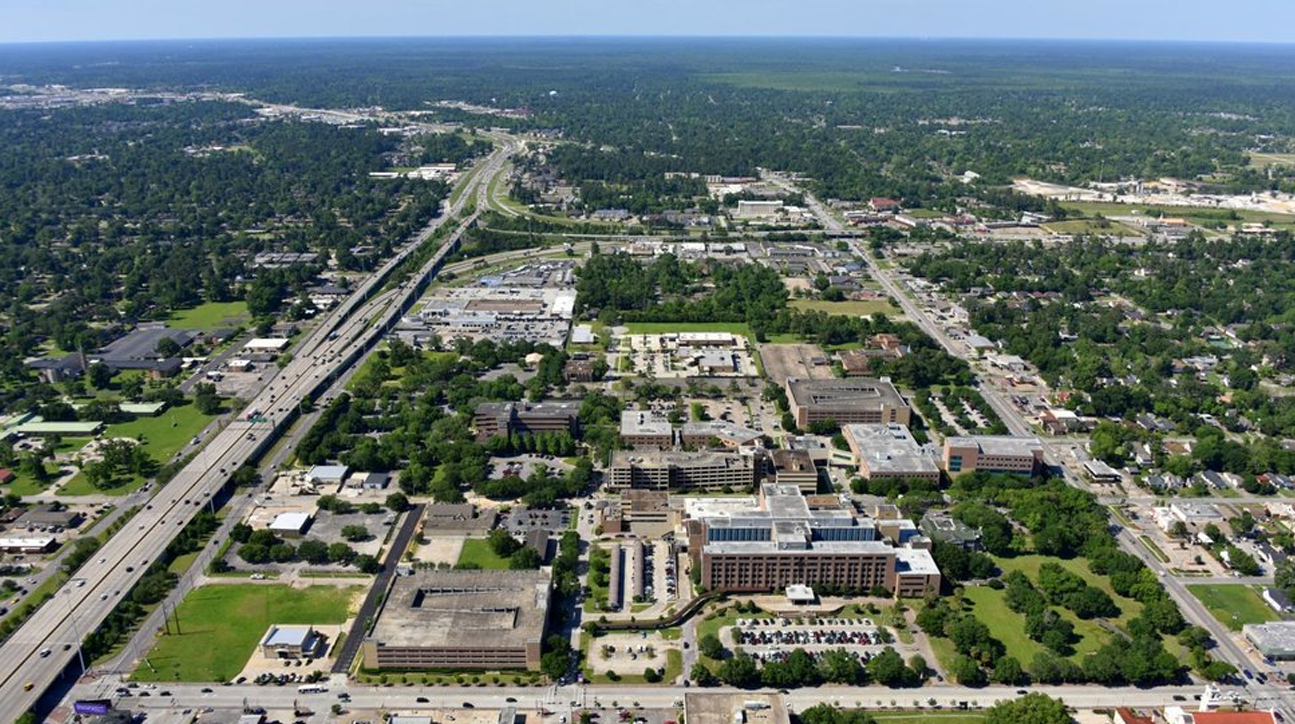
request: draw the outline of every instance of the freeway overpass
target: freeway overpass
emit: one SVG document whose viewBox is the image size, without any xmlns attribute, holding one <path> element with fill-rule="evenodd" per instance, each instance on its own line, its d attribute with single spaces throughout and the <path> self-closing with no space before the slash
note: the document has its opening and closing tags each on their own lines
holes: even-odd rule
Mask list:
<svg viewBox="0 0 1295 724">
<path fill-rule="evenodd" d="M 412 304 L 455 246 L 460 236 L 476 218 L 475 210 L 455 226 L 439 250 L 409 279 L 392 288 L 382 290 L 389 278 L 418 248 L 472 202 L 483 209 L 488 183 L 519 146 L 509 138 L 499 137 L 501 143 L 464 182 L 470 186 L 437 218 L 365 281 L 346 300 L 326 316 L 294 352 L 294 358 L 280 370 L 237 419 L 207 443 L 194 459 L 154 496 L 151 506 L 142 510 L 77 572 L 85 584 L 67 583 L 0 647 L 0 722 L 10 722 L 35 705 L 45 691 L 74 663 L 83 637 L 100 625 L 183 527 L 226 486 L 233 471 L 269 450 L 277 437 L 289 427 L 303 402 L 329 387 L 334 378 L 355 363 Z"/>
</svg>

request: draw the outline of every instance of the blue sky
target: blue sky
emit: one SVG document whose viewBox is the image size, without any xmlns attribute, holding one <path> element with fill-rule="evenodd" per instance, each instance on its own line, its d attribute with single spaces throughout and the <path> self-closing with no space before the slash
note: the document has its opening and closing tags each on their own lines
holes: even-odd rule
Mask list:
<svg viewBox="0 0 1295 724">
<path fill-rule="evenodd" d="M 917 0 L 345 0 L 0 0 L 0 42 L 166 38 L 506 35 L 826 35 L 876 37 L 1071 38 L 1295 42 L 1295 0 Z"/>
</svg>

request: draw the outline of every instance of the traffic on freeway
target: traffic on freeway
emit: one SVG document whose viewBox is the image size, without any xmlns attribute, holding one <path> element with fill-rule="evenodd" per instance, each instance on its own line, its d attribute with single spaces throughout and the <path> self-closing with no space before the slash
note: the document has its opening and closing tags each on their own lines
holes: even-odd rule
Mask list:
<svg viewBox="0 0 1295 724">
<path fill-rule="evenodd" d="M 331 380 L 354 363 L 403 313 L 457 245 L 458 238 L 476 218 L 476 210 L 461 220 L 439 249 L 412 277 L 392 289 L 377 293 L 393 273 L 420 245 L 474 202 L 482 201 L 490 181 L 517 147 L 511 140 L 505 140 L 480 164 L 478 172 L 465 177 L 466 189 L 437 218 L 365 281 L 298 346 L 292 358 L 234 421 L 212 438 L 178 474 L 77 572 L 86 585 L 66 584 L 0 647 L 0 718 L 9 722 L 31 707 L 77 657 L 82 638 L 102 622 L 195 514 L 219 495 L 235 470 L 260 456 L 291 423 L 301 404 L 332 384 Z"/>
</svg>

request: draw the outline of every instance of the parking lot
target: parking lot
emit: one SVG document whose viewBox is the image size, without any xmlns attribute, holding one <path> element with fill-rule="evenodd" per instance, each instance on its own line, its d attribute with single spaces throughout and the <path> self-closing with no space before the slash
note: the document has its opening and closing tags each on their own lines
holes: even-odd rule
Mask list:
<svg viewBox="0 0 1295 724">
<path fill-rule="evenodd" d="M 816 657 L 827 651 L 841 649 L 855 654 L 865 663 L 887 646 L 894 646 L 904 657 L 921 652 L 914 646 L 900 644 L 890 639 L 872 620 L 864 618 L 839 618 L 826 617 L 799 619 L 780 618 L 762 619 L 737 619 L 736 625 L 721 631 L 721 640 L 727 647 L 740 649 L 759 661 L 782 661 L 793 649 L 802 649 Z"/>
<path fill-rule="evenodd" d="M 543 509 L 533 509 L 522 506 L 516 506 L 501 518 L 501 523 L 512 535 L 520 537 L 534 530 L 545 530 L 553 534 L 559 534 L 567 528 L 570 523 L 573 513 L 568 509 L 553 510 Z"/>
</svg>

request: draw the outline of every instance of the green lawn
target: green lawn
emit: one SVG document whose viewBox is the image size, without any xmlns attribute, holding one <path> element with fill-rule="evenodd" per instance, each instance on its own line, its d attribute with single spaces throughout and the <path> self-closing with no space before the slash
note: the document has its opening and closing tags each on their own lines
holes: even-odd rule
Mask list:
<svg viewBox="0 0 1295 724">
<path fill-rule="evenodd" d="M 174 328 L 208 330 L 223 327 L 236 327 L 246 321 L 249 316 L 246 303 L 242 301 L 232 302 L 208 302 L 191 309 L 174 311 L 166 325 Z"/>
<path fill-rule="evenodd" d="M 213 584 L 196 589 L 185 598 L 177 610 L 181 633 L 166 634 L 160 637 L 132 678 L 142 681 L 227 681 L 241 671 L 270 624 L 303 624 L 332 625 L 344 623 L 362 589 L 358 587 L 340 588 L 325 586 L 297 589 L 281 585 L 261 585 Z"/>
<path fill-rule="evenodd" d="M 1128 237 L 1143 236 L 1145 233 L 1121 223 L 1108 221 L 1103 223 L 1096 220 L 1084 219 L 1046 223 L 1043 228 L 1053 233 L 1060 234 L 1080 234 L 1115 235 Z"/>
<path fill-rule="evenodd" d="M 124 437 L 144 440 L 144 448 L 160 466 L 164 465 L 198 433 L 206 427 L 213 418 L 200 413 L 193 404 L 169 408 L 155 417 L 141 417 L 131 421 L 108 426 L 103 434 L 104 437 Z M 137 476 L 120 480 L 121 484 L 113 488 L 101 490 L 93 486 L 79 473 L 60 490 L 60 494 L 73 496 L 95 494 L 122 495 L 138 489 L 145 481 Z"/>
<path fill-rule="evenodd" d="M 485 570 L 505 570 L 509 568 L 509 563 L 508 559 L 500 557 L 494 553 L 486 539 L 468 539 L 464 542 L 457 565 L 474 564 Z"/>
<path fill-rule="evenodd" d="M 14 481 L 3 487 L 5 492 L 12 492 L 20 496 L 36 495 L 45 491 L 48 483 L 38 482 L 34 476 L 20 471 L 15 467 L 13 471 L 15 475 Z M 50 463 L 42 463 L 49 476 L 51 482 L 58 473 Z"/>
<path fill-rule="evenodd" d="M 1266 622 L 1280 620 L 1280 616 L 1269 607 L 1255 590 L 1249 586 L 1241 584 L 1202 584 L 1188 586 L 1189 591 L 1213 614 L 1216 619 L 1233 630 L 1240 630 L 1244 624 Z"/>
<path fill-rule="evenodd" d="M 1237 225 L 1238 221 L 1226 218 L 1232 210 L 1225 210 L 1186 206 L 1127 204 L 1108 202 L 1076 202 L 1062 201 L 1060 205 L 1067 209 L 1078 211 L 1088 215 L 1101 214 L 1105 216 L 1158 215 L 1163 212 L 1167 216 L 1183 218 L 1192 223 L 1207 225 L 1220 222 Z M 1242 222 L 1259 222 L 1288 223 L 1295 222 L 1295 215 L 1238 209 L 1236 214 Z"/>
<path fill-rule="evenodd" d="M 1010 610 L 1006 605 L 1004 592 L 986 587 L 970 586 L 965 589 L 965 597 L 972 605 L 975 616 L 989 628 L 992 635 L 1004 643 L 1008 653 L 1027 666 L 1044 647 L 1024 634 L 1025 617 Z M 1013 558 L 994 558 L 1004 573 L 1016 570 L 1024 573 L 1037 584 L 1039 567 L 1048 562 L 1054 562 L 1108 593 L 1121 611 L 1121 616 L 1110 621 L 1121 628 L 1141 611 L 1142 603 L 1115 594 L 1106 578 L 1090 573 L 1084 559 L 1065 560 L 1036 555 L 1026 555 Z M 1077 662 L 1100 648 L 1113 635 L 1096 620 L 1082 620 L 1063 607 L 1052 607 L 1073 624 L 1079 640 L 1074 643 L 1074 653 L 1071 658 Z M 952 651 L 943 652 L 935 644 L 944 640 L 935 638 L 932 643 L 942 663 L 946 663 Z"/>
<path fill-rule="evenodd" d="M 870 316 L 874 314 L 884 314 L 890 316 L 900 315 L 900 311 L 885 300 L 855 300 L 834 302 L 822 300 L 798 299 L 791 301 L 790 305 L 795 309 L 820 311 L 833 315 L 858 316 Z"/>
</svg>

